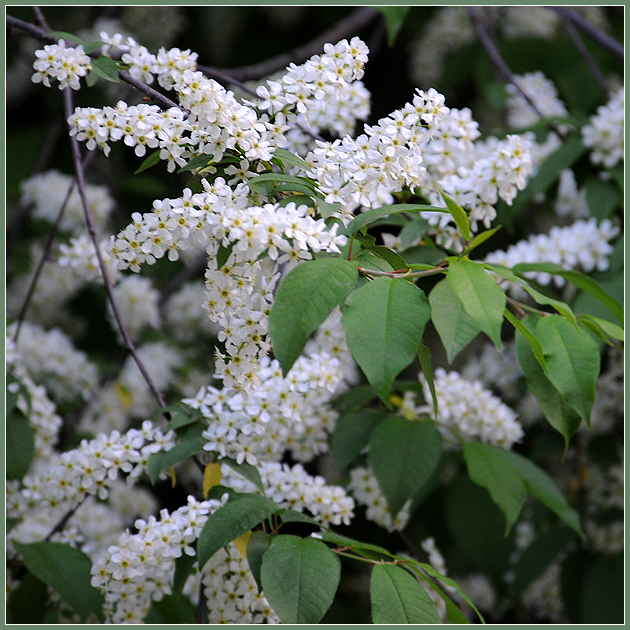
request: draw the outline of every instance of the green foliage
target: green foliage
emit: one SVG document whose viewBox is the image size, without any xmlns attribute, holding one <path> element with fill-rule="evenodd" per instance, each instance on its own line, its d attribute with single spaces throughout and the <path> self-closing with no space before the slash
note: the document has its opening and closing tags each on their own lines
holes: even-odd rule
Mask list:
<svg viewBox="0 0 630 630">
<path fill-rule="evenodd" d="M 91 72 L 100 77 L 110 82 L 119 83 L 120 81 L 118 73 L 118 67 L 115 61 L 109 57 L 102 55 L 91 61 Z"/>
<path fill-rule="evenodd" d="M 402 204 L 386 205 L 371 209 L 358 215 L 349 223 L 344 232 L 347 236 L 351 236 L 358 231 L 370 225 L 374 224 L 385 217 L 390 217 L 397 214 L 404 213 L 413 213 L 426 211 L 437 212 L 445 212 L 446 209 L 424 204 Z"/>
<path fill-rule="evenodd" d="M 263 588 L 261 578 L 261 569 L 263 556 L 269 548 L 273 539 L 271 535 L 263 531 L 253 531 L 249 539 L 246 550 L 246 554 L 249 567 L 256 582 L 259 593 Z"/>
<path fill-rule="evenodd" d="M 405 21 L 407 14 L 411 7 L 407 6 L 379 6 L 381 7 L 376 7 L 384 16 L 386 24 L 388 41 L 389 47 L 393 45 L 399 32 Z"/>
<path fill-rule="evenodd" d="M 15 546 L 22 558 L 29 572 L 42 582 L 56 590 L 68 606 L 73 609 L 84 622 L 90 614 L 99 612 L 102 604 L 102 599 L 97 589 L 91 586 L 91 561 L 85 553 L 66 544 L 47 542 L 41 542 L 26 544 L 14 542 Z"/>
<path fill-rule="evenodd" d="M 429 294 L 429 299 L 432 314 L 431 319 L 438 333 L 447 355 L 448 360 L 452 363 L 457 356 L 477 335 L 481 330 L 467 312 L 465 307 L 448 280 L 444 279 L 437 284 Z"/>
<path fill-rule="evenodd" d="M 168 452 L 161 451 L 153 454 L 149 457 L 148 466 L 148 470 L 149 478 L 152 484 L 156 483 L 161 473 L 168 469 L 175 464 L 194 456 L 204 453 L 205 440 L 201 435 L 205 428 L 201 423 L 189 426 L 186 432 L 178 436 L 178 441 Z"/>
<path fill-rule="evenodd" d="M 419 288 L 405 280 L 379 277 L 350 294 L 347 299 L 343 311 L 342 324 L 346 334 L 348 346 L 353 357 L 362 369 L 371 385 L 386 405 L 390 406 L 389 393 L 392 382 L 399 373 L 413 361 L 426 324 L 430 317 L 430 307 L 427 298 Z"/>
<path fill-rule="evenodd" d="M 370 436 L 369 462 L 390 509 L 393 520 L 407 500 L 413 497 L 429 479 L 439 463 L 442 452 L 442 441 L 440 433 L 431 422 L 406 419 L 392 416 L 377 425 Z"/>
<path fill-rule="evenodd" d="M 19 396 L 24 397 L 30 411 L 30 395 L 24 386 L 12 374 L 8 372 L 6 380 L 6 427 L 5 431 L 6 449 L 6 473 L 8 478 L 21 480 L 29 470 L 35 454 L 35 438 L 33 430 L 28 418 L 17 406 Z"/>
<path fill-rule="evenodd" d="M 314 624 L 320 621 L 332 603 L 339 584 L 341 572 L 341 564 L 338 558 L 323 542 L 310 538 L 301 538 L 290 535 L 280 535 L 275 538 L 269 548 L 262 557 L 261 580 L 265 595 L 283 624 L 295 623 Z"/>
<path fill-rule="evenodd" d="M 372 570 L 370 581 L 370 594 L 373 623 L 380 624 L 409 624 L 413 623 L 422 624 L 437 624 L 441 623 L 439 616 L 433 603 L 424 589 L 416 579 L 401 567 L 389 564 L 375 564 Z"/>
<path fill-rule="evenodd" d="M 463 305 L 469 317 L 479 329 L 488 335 L 497 348 L 501 349 L 501 331 L 506 301 L 505 293 L 498 285 L 486 272 L 480 264 L 464 258 L 450 264 L 447 275 L 447 279 L 452 289 Z"/>
<path fill-rule="evenodd" d="M 263 496 L 255 494 L 237 494 L 234 498 L 209 516 L 198 538 L 197 549 L 197 555 L 200 568 L 221 548 L 247 532 L 278 510 L 277 504 L 271 500 Z"/>
<path fill-rule="evenodd" d="M 358 277 L 357 265 L 338 258 L 322 258 L 303 263 L 291 271 L 283 280 L 278 289 L 269 319 L 269 333 L 274 352 L 286 375 L 301 352 L 308 338 L 346 296 L 355 284 Z"/>
</svg>

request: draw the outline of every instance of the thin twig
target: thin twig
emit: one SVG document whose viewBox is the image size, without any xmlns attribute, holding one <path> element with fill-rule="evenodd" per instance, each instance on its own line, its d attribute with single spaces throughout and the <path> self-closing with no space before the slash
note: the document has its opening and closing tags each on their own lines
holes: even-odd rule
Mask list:
<svg viewBox="0 0 630 630">
<path fill-rule="evenodd" d="M 223 72 L 233 79 L 241 82 L 258 79 L 269 76 L 276 72 L 284 69 L 292 62 L 297 64 L 302 63 L 314 55 L 320 53 L 326 43 L 334 43 L 342 39 L 352 36 L 367 26 L 381 15 L 379 11 L 371 7 L 360 7 L 335 25 L 307 43 L 265 61 L 251 65 L 228 69 L 211 69 L 215 72 Z"/>
<path fill-rule="evenodd" d="M 616 40 L 596 27 L 578 13 L 567 7 L 561 6 L 551 7 L 562 16 L 566 16 L 573 24 L 601 46 L 618 57 L 624 60 L 624 46 Z"/>
<path fill-rule="evenodd" d="M 113 287 L 102 256 L 91 212 L 87 200 L 85 189 L 85 184 L 81 159 L 79 143 L 75 136 L 71 136 L 72 153 L 76 174 L 78 189 L 82 204 L 86 221 L 87 229 L 94 247 L 101 273 L 113 314 L 126 346 L 132 355 L 143 377 L 161 406 L 165 406 L 164 398 L 153 382 L 138 354 L 134 345 L 129 335 L 121 315 L 113 291 Z M 70 89 L 65 89 L 64 94 L 64 101 L 66 116 L 70 116 L 73 110 L 73 97 Z"/>
<path fill-rule="evenodd" d="M 123 70 L 119 70 L 118 73 L 121 79 L 133 87 L 142 92 L 164 107 L 169 108 L 178 108 L 186 111 L 173 101 L 156 90 L 132 77 L 129 73 Z"/>
<path fill-rule="evenodd" d="M 514 87 L 541 119 L 546 117 L 544 115 L 526 92 L 522 89 L 518 82 L 517 78 L 512 72 L 507 64 L 504 60 L 492 38 L 486 29 L 479 15 L 474 7 L 467 7 L 466 11 L 485 50 L 498 73 L 501 80 L 514 86 Z M 552 130 L 560 137 L 564 137 L 566 134 L 552 123 L 548 122 L 547 125 Z"/>
<path fill-rule="evenodd" d="M 606 79 L 595 59 L 585 44 L 571 21 L 564 12 L 559 12 L 563 21 L 565 29 L 571 38 L 578 51 L 585 61 L 597 82 L 608 96 L 610 93 L 610 88 Z"/>
<path fill-rule="evenodd" d="M 56 219 L 50 231 L 41 257 L 31 280 L 23 303 L 17 317 L 15 332 L 13 338 L 14 342 L 17 342 L 22 324 L 23 322 L 44 265 L 47 260 L 54 241 L 57 235 L 61 221 L 65 213 L 66 207 L 76 183 L 76 177 L 71 183 L 61 206 Z M 89 164 L 94 154 L 92 152 L 86 156 L 83 162 L 84 169 Z"/>
<path fill-rule="evenodd" d="M 35 16 L 36 20 L 42 28 L 48 32 L 51 30 L 43 13 L 39 6 L 32 6 L 32 10 Z"/>
<path fill-rule="evenodd" d="M 55 534 L 63 530 L 65 526 L 71 517 L 75 514 L 78 509 L 87 499 L 89 495 L 84 493 L 84 497 L 60 519 L 45 538 L 44 541 L 48 542 Z"/>
</svg>

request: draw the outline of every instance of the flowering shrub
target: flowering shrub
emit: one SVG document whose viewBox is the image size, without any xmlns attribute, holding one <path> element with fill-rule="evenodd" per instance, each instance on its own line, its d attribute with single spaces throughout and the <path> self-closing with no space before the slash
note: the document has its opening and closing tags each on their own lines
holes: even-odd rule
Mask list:
<svg viewBox="0 0 630 630">
<path fill-rule="evenodd" d="M 17 174 L 9 211 L 24 213 L 10 224 L 6 344 L 7 396 L 7 609 L 12 623 L 429 623 L 481 621 L 618 622 L 622 616 L 623 466 L 621 415 L 623 404 L 623 91 L 614 11 L 536 7 L 356 9 L 336 26 L 348 35 L 291 52 L 295 60 L 272 67 L 224 71 L 202 65 L 204 53 L 169 45 L 190 9 L 134 7 L 119 18 L 76 27 L 78 35 L 51 29 L 38 8 L 35 24 L 7 15 L 12 42 L 29 35 L 40 42 L 29 75 L 33 84 L 58 85 L 69 151 L 51 164 L 49 136 L 32 172 Z M 412 53 L 409 74 L 418 84 L 383 114 L 376 114 L 381 87 L 370 74 L 370 60 L 405 44 Z M 581 63 L 567 68 L 523 63 L 521 50 L 539 46 L 564 52 L 575 45 Z M 473 59 L 478 102 L 463 103 L 457 67 Z M 587 80 L 600 90 L 576 103 L 575 84 Z M 390 47 L 363 32 L 386 24 Z M 272 8 L 234 8 L 234 18 L 259 9 L 282 22 Z M 596 54 L 585 45 L 577 29 L 596 39 Z M 163 16 L 165 23 L 154 33 L 143 23 Z"/>
</svg>

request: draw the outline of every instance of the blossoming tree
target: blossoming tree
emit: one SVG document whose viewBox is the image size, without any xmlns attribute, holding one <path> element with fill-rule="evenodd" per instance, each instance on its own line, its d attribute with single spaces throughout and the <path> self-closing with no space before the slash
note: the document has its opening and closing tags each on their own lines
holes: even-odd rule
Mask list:
<svg viewBox="0 0 630 630">
<path fill-rule="evenodd" d="M 32 23 L 7 14 L 11 44 L 35 38 L 29 80 L 60 93 L 70 163 L 22 177 L 18 193 L 31 223 L 11 222 L 7 347 L 7 579 L 9 619 L 17 624 L 62 621 L 121 623 L 315 623 L 346 617 L 378 623 L 431 623 L 510 619 L 521 603 L 551 621 L 602 621 L 589 607 L 602 580 L 616 598 L 622 499 L 618 428 L 624 314 L 616 283 L 623 263 L 619 216 L 623 166 L 623 84 L 614 73 L 619 52 L 605 13 L 526 7 L 434 10 L 424 36 L 413 30 L 413 11 L 358 8 L 336 27 L 348 33 L 249 79 L 201 65 L 198 53 L 158 42 L 152 50 L 118 20 L 73 33 L 52 29 L 38 7 Z M 605 97 L 585 110 L 573 107 L 539 67 L 514 75 L 488 30 L 495 27 L 506 42 L 533 36 L 575 46 Z M 354 31 L 386 25 L 391 42 L 403 23 L 417 50 L 437 58 L 410 68 L 420 85 L 390 114 L 371 119 L 366 69 L 371 50 Z M 503 126 L 485 134 L 469 107 L 452 107 L 443 93 L 425 81 L 440 81 L 439 67 L 476 39 L 478 58 L 493 63 L 498 77 L 479 79 L 502 115 Z M 113 196 L 105 181 L 151 182 L 154 171 L 174 190 L 143 206 Z M 353 606 L 353 576 L 365 577 L 364 606 Z M 596 60 L 577 30 L 593 36 L 603 52 Z M 30 249 L 31 267 L 18 263 L 16 242 Z M 618 618 L 614 600 L 605 619 Z"/>
</svg>

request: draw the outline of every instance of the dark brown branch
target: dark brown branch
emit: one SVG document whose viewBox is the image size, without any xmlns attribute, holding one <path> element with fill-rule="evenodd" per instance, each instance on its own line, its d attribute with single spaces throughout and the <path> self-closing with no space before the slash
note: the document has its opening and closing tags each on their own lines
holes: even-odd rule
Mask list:
<svg viewBox="0 0 630 630">
<path fill-rule="evenodd" d="M 335 43 L 340 40 L 352 36 L 378 18 L 382 14 L 377 10 L 371 7 L 359 7 L 348 16 L 309 42 L 277 56 L 259 63 L 238 68 L 226 69 L 212 69 L 216 72 L 222 72 L 236 80 L 242 82 L 250 80 L 256 80 L 270 75 L 285 68 L 292 62 L 297 64 L 302 63 L 314 55 L 320 53 L 325 43 Z"/>
<path fill-rule="evenodd" d="M 113 293 L 113 287 L 102 256 L 91 212 L 87 200 L 85 189 L 85 184 L 81 159 L 79 143 L 76 136 L 71 136 L 72 153 L 76 173 L 77 185 L 83 208 L 87 227 L 97 258 L 103 280 L 115 320 L 123 338 L 126 346 L 132 355 L 143 377 L 156 398 L 161 407 L 165 406 L 164 398 L 153 382 L 139 356 L 126 328 Z M 71 90 L 67 88 L 64 92 L 64 101 L 66 117 L 70 116 L 73 110 L 73 99 Z"/>
<path fill-rule="evenodd" d="M 198 624 L 207 624 L 207 602 L 204 590 L 204 586 L 203 583 L 200 583 L 199 588 L 198 600 L 195 613 L 195 622 Z"/>
<path fill-rule="evenodd" d="M 35 16 L 36 20 L 43 29 L 48 32 L 51 30 L 43 13 L 39 6 L 33 6 L 32 9 Z"/>
<path fill-rule="evenodd" d="M 573 42 L 576 48 L 588 66 L 595 78 L 597 82 L 606 94 L 610 94 L 610 88 L 607 81 L 592 54 L 584 43 L 572 22 L 563 11 L 559 13 L 563 21 L 566 30 Z"/>
<path fill-rule="evenodd" d="M 619 42 L 596 27 L 576 12 L 567 7 L 557 6 L 552 8 L 562 16 L 568 19 L 578 28 L 601 46 L 619 58 L 624 60 L 624 46 Z"/>
</svg>

